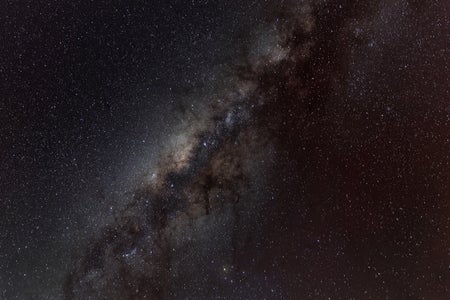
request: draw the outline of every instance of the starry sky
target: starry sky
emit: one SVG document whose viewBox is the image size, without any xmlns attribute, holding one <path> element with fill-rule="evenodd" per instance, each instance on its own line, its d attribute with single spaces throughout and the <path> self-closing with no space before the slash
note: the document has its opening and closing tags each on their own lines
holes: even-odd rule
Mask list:
<svg viewBox="0 0 450 300">
<path fill-rule="evenodd" d="M 357 0 L 212 1 L 208 0 L 96 1 L 18 1 L 1 2 L 0 20 L 0 299 L 450 299 L 450 46 L 450 4 L 443 0 Z"/>
</svg>

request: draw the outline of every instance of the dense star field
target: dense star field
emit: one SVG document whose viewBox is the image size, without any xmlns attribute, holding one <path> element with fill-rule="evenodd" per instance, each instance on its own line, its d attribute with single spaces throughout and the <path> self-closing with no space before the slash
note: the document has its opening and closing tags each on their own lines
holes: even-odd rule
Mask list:
<svg viewBox="0 0 450 300">
<path fill-rule="evenodd" d="M 129 2 L 109 1 L 21 1 L 5 1 L 0 8 L 0 147 L 0 299 L 450 299 L 450 21 L 449 1 L 378 0 L 374 1 L 313 0 L 259 1 L 158 0 Z"/>
</svg>

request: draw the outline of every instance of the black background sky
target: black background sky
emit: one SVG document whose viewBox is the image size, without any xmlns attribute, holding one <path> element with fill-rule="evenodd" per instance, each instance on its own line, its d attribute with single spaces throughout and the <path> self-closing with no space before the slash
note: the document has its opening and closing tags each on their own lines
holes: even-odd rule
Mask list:
<svg viewBox="0 0 450 300">
<path fill-rule="evenodd" d="M 262 88 L 293 89 L 286 81 L 302 82 L 312 92 L 308 103 L 297 103 L 289 92 L 276 92 L 290 101 L 271 103 L 260 113 L 280 149 L 276 174 L 282 174 L 272 183 L 280 201 L 264 216 L 270 221 L 260 242 L 259 267 L 254 269 L 256 279 L 263 273 L 278 274 L 275 299 L 298 294 L 307 297 L 372 297 L 446 299 L 450 292 L 449 164 L 449 8 L 445 1 L 379 1 L 372 5 L 351 1 L 321 1 L 313 13 L 318 35 L 311 39 L 319 46 L 312 51 L 311 60 L 298 74 L 286 77 L 268 72 L 270 79 L 258 78 Z M 214 86 L 216 71 L 239 61 L 252 40 L 251 34 L 275 17 L 276 7 L 263 1 L 154 1 L 4 1 L 0 6 L 0 192 L 0 299 L 62 299 L 62 282 L 69 267 L 73 250 L 82 244 L 106 222 L 122 197 L 128 197 L 135 180 L 153 163 L 180 121 L 193 93 L 207 94 Z"/>
</svg>

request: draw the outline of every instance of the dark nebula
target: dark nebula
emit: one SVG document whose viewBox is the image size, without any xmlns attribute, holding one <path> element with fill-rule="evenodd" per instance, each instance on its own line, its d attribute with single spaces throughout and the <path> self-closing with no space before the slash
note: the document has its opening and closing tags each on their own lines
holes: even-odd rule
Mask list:
<svg viewBox="0 0 450 300">
<path fill-rule="evenodd" d="M 151 139 L 153 159 L 141 158 L 145 167 L 133 172 L 137 179 L 119 196 L 96 190 L 92 211 L 72 208 L 69 219 L 86 213 L 96 220 L 89 226 L 79 225 L 76 234 L 83 237 L 59 238 L 70 258 L 61 259 L 67 267 L 59 269 L 61 294 L 44 293 L 40 287 L 37 299 L 225 299 L 450 299 L 450 205 L 449 182 L 450 42 L 449 5 L 443 1 L 295 1 L 291 0 L 248 4 L 254 15 L 234 17 L 233 22 L 243 24 L 234 37 L 237 50 L 230 50 L 223 62 L 215 59 L 194 71 L 208 77 L 206 87 L 185 87 L 175 96 L 166 90 L 152 107 L 167 107 L 170 123 L 151 121 L 152 132 L 169 130 L 169 134 Z M 165 79 L 170 91 L 179 79 L 175 73 Z M 8 299 L 18 294 L 5 288 L 3 295 Z M 121 153 L 115 161 L 124 161 L 129 152 Z M 80 206 L 90 207 L 88 202 L 80 202 Z M 234 12 L 246 11 L 243 5 Z"/>
</svg>

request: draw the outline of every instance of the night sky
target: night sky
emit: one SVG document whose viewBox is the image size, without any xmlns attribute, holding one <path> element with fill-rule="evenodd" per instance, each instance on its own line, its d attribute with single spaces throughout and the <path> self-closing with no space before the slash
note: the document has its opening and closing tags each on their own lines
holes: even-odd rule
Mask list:
<svg viewBox="0 0 450 300">
<path fill-rule="evenodd" d="M 331 0 L 241 1 L 234 0 L 40 1 L 5 1 L 0 6 L 0 299 L 449 299 L 450 293 L 450 2 L 443 0 L 392 0 L 358 1 Z"/>
</svg>

